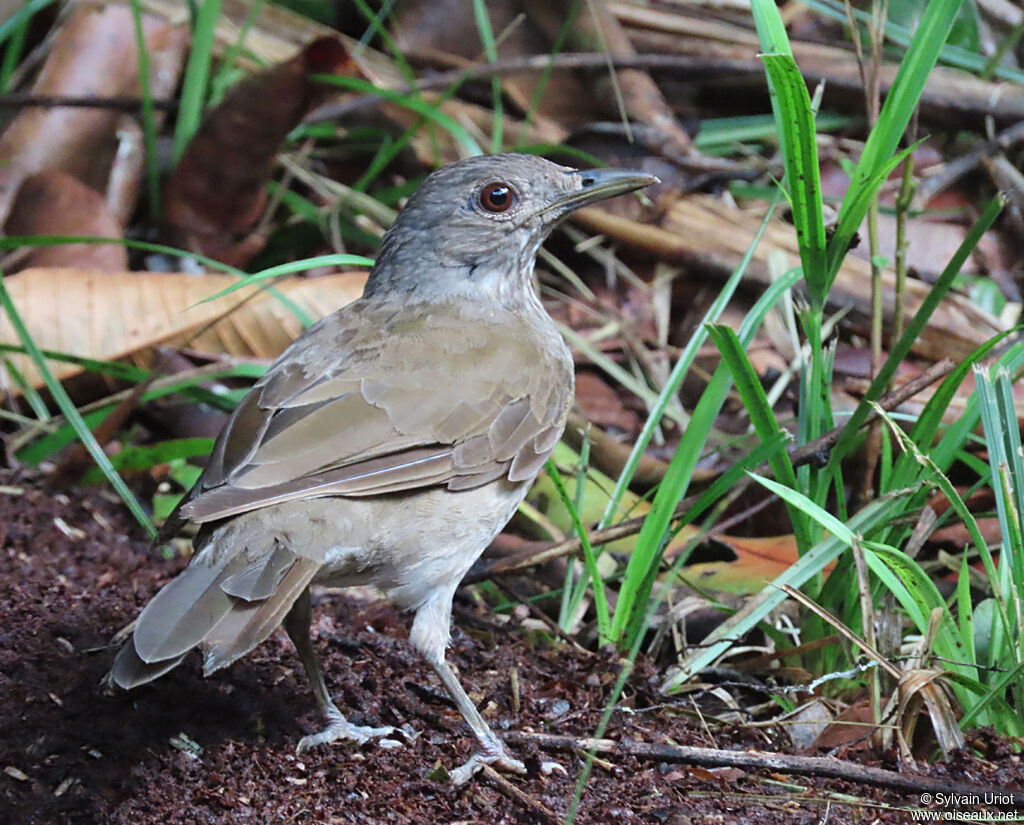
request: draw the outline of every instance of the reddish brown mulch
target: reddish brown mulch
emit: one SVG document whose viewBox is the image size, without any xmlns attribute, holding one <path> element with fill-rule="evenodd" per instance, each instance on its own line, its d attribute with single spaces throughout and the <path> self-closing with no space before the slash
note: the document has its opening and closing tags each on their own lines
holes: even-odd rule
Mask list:
<svg viewBox="0 0 1024 825">
<path fill-rule="evenodd" d="M 113 656 L 110 639 L 184 562 L 148 554 L 146 542 L 118 507 L 97 490 L 50 496 L 28 485 L 20 495 L 0 491 L 0 769 L 0 823 L 194 824 L 199 823 L 524 823 L 540 821 L 537 811 L 509 797 L 485 777 L 457 790 L 425 776 L 438 763 L 451 767 L 468 757 L 473 743 L 429 671 L 404 642 L 409 620 L 381 602 L 361 602 L 340 594 L 324 594 L 316 603 L 315 626 L 329 684 L 341 709 L 355 722 L 404 726 L 420 735 L 396 749 L 339 746 L 295 757 L 295 743 L 319 722 L 300 666 L 283 634 L 276 635 L 247 658 L 208 680 L 201 677 L 196 657 L 156 683 L 128 694 L 100 684 Z M 798 777 L 762 776 L 737 770 L 709 770 L 613 756 L 592 772 L 578 821 L 586 823 L 817 823 L 830 797 L 832 822 L 906 822 L 907 813 L 883 812 L 870 801 L 915 806 L 917 801 L 887 791 Z M 450 660 L 458 666 L 466 687 L 496 728 L 592 736 L 617 670 L 614 659 L 529 642 L 532 636 L 459 598 Z M 646 713 L 615 712 L 607 735 L 653 742 L 747 748 L 786 747 L 751 730 L 704 730 L 687 714 L 687 702 L 658 696 L 659 673 L 640 665 L 629 681 L 625 703 Z M 579 757 L 518 748 L 531 773 L 510 780 L 538 804 L 563 817 L 581 765 Z M 993 786 L 1021 783 L 1021 762 L 1004 751 L 995 763 L 965 757 L 956 768 L 957 779 Z M 540 776 L 541 759 L 556 759 L 568 773 Z M 522 709 L 513 712 L 512 671 L 518 672 Z M 170 741 L 183 733 L 202 749 L 198 754 Z M 867 806 L 844 804 L 835 793 L 854 795 Z M 947 768 L 936 764 L 932 774 L 943 777 Z"/>
</svg>

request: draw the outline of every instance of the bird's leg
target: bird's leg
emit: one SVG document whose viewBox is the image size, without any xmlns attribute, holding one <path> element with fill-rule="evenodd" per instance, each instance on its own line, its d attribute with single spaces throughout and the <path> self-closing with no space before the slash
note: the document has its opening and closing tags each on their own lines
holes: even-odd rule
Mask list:
<svg viewBox="0 0 1024 825">
<path fill-rule="evenodd" d="M 354 725 L 348 722 L 332 700 L 326 686 L 321 666 L 313 648 L 310 636 L 311 614 L 310 594 L 308 586 L 289 610 L 283 624 L 288 635 L 294 645 L 308 677 L 320 711 L 326 716 L 328 723 L 324 729 L 315 734 L 304 736 L 297 746 L 297 753 L 318 745 L 332 743 L 339 740 L 351 740 L 361 744 L 372 738 L 389 735 L 395 731 L 390 727 L 374 727 Z"/>
<path fill-rule="evenodd" d="M 452 600 L 454 589 L 436 593 L 417 610 L 410 636 L 410 643 L 421 653 L 437 674 L 478 741 L 478 748 L 468 761 L 450 773 L 453 784 L 464 784 L 485 765 L 492 765 L 517 773 L 525 773 L 525 765 L 506 750 L 504 744 L 490 728 L 464 690 L 455 674 L 444 658 L 448 640 Z"/>
</svg>

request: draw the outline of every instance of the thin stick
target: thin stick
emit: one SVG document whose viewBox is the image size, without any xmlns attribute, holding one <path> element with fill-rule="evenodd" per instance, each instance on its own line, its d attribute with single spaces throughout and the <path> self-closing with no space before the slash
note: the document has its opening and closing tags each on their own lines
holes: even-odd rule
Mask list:
<svg viewBox="0 0 1024 825">
<path fill-rule="evenodd" d="M 626 740 L 596 739 L 538 733 L 512 732 L 502 735 L 505 741 L 513 745 L 534 744 L 546 750 L 567 751 L 591 750 L 658 761 L 713 767 L 731 767 L 837 779 L 858 784 L 894 789 L 917 796 L 923 792 L 948 794 L 977 795 L 978 799 L 996 796 L 1008 807 L 1024 805 L 1024 792 L 989 786 L 980 786 L 917 775 L 903 774 L 883 769 L 870 767 L 832 757 L 797 756 L 767 751 L 721 749 L 657 744 Z"/>
</svg>

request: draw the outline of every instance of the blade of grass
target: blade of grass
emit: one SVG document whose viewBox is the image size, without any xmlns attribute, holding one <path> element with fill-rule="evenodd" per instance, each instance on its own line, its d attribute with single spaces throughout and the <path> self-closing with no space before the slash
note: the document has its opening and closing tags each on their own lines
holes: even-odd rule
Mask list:
<svg viewBox="0 0 1024 825">
<path fill-rule="evenodd" d="M 188 144 L 199 127 L 205 103 L 216 25 L 220 12 L 221 0 L 204 0 L 198 12 L 192 34 L 190 54 L 186 65 L 173 141 L 172 158 L 175 165 L 179 162 Z"/>
<path fill-rule="evenodd" d="M 732 378 L 760 442 L 768 442 L 784 434 L 767 399 L 764 389 L 735 332 L 729 327 L 717 325 L 707 331 L 722 355 L 722 359 L 732 374 Z M 769 458 L 775 479 L 793 489 L 797 489 L 796 473 L 786 450 L 780 450 Z M 810 525 L 800 509 L 787 505 L 798 549 L 801 554 L 810 548 L 813 543 Z"/>
<path fill-rule="evenodd" d="M 311 81 L 324 83 L 368 95 L 373 95 L 405 107 L 435 123 L 449 133 L 467 156 L 482 155 L 483 151 L 479 145 L 458 122 L 429 102 L 417 97 L 382 88 L 360 78 L 318 74 L 310 76 Z"/>
<path fill-rule="evenodd" d="M 308 270 L 323 266 L 373 266 L 373 260 L 362 256 L 336 253 L 281 264 L 243 277 L 237 282 L 204 299 L 200 303 L 210 302 L 243 288 L 261 283 L 263 281 L 284 275 Z"/>
<path fill-rule="evenodd" d="M 19 24 L 6 39 L 4 47 L 3 61 L 0 65 L 0 94 L 6 94 L 13 74 L 21 59 L 28 32 L 32 22 L 31 14 L 27 15 L 16 15 L 19 19 Z"/>
<path fill-rule="evenodd" d="M 563 21 L 549 51 L 549 59 L 533 91 L 528 109 L 522 122 L 519 139 L 513 151 L 523 151 L 522 143 L 537 112 L 554 68 L 554 58 L 561 50 L 575 22 L 582 0 L 570 0 L 569 7 L 565 9 Z"/>
<path fill-rule="evenodd" d="M 134 34 L 138 57 L 138 77 L 142 103 L 141 112 L 146 157 L 145 159 L 149 216 L 152 223 L 159 224 L 161 217 L 161 208 L 159 158 L 157 150 L 157 133 L 150 75 L 149 55 L 144 32 L 140 0 L 131 0 Z"/>
<path fill-rule="evenodd" d="M 825 252 L 826 245 L 814 117 L 806 85 L 793 58 L 786 54 L 765 54 L 762 58 L 774 92 L 773 101 L 781 125 L 780 140 L 786 173 L 785 177 L 805 280 L 812 304 L 823 308 L 828 287 Z"/>
<path fill-rule="evenodd" d="M 157 532 L 142 506 L 120 477 L 84 422 L 63 387 L 50 370 L 45 358 L 36 345 L 24 324 L 6 288 L 4 277 L 0 272 L 0 304 L 7 314 L 13 329 L 32 359 L 37 370 L 44 379 L 53 399 L 70 424 L 87 450 L 138 522 L 151 537 Z"/>
<path fill-rule="evenodd" d="M 589 540 L 589 535 L 579 516 L 579 511 L 569 494 L 555 463 L 549 459 L 545 466 L 546 470 L 571 517 L 575 531 L 580 541 L 586 568 L 590 577 L 594 596 L 594 606 L 598 624 L 599 644 L 603 645 L 610 640 L 610 621 L 603 580 L 597 565 L 595 554 Z"/>
<path fill-rule="evenodd" d="M 18 32 L 22 30 L 35 14 L 49 5 L 53 4 L 57 0 L 31 0 L 22 4 L 21 8 L 16 11 L 0 24 L 0 45 L 4 44 Z"/>
<path fill-rule="evenodd" d="M 498 59 L 497 49 L 489 15 L 484 0 L 473 0 L 474 17 L 484 51 L 484 55 L 489 63 L 495 63 Z M 501 80 L 498 75 L 494 75 L 491 79 L 493 122 L 491 152 L 497 153 L 502 151 L 503 143 L 503 126 L 504 122 Z"/>
</svg>

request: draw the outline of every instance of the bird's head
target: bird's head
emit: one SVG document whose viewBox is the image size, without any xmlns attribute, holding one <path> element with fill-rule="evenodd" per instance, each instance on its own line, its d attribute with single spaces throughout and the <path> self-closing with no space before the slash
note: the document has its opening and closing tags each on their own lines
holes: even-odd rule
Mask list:
<svg viewBox="0 0 1024 825">
<path fill-rule="evenodd" d="M 475 157 L 449 164 L 430 174 L 413 195 L 386 236 L 366 289 L 367 294 L 406 293 L 430 300 L 456 297 L 514 299 L 529 287 L 537 249 L 554 227 L 574 209 L 657 183 L 656 177 L 632 170 L 612 169 L 574 170 L 535 156 L 509 153 Z"/>
</svg>

